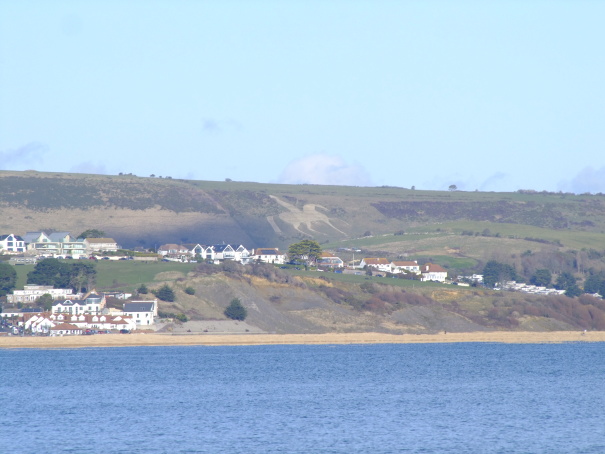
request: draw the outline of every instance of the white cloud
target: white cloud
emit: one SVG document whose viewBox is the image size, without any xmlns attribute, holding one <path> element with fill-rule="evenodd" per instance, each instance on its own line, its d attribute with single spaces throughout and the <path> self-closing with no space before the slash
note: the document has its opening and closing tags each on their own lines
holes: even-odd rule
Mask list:
<svg viewBox="0 0 605 454">
<path fill-rule="evenodd" d="M 19 148 L 0 152 L 0 164 L 3 170 L 21 170 L 25 167 L 33 165 L 40 167 L 43 156 L 48 150 L 47 146 L 37 142 L 32 142 Z"/>
<path fill-rule="evenodd" d="M 360 164 L 348 164 L 341 156 L 332 156 L 325 154 L 314 154 L 293 161 L 288 164 L 279 177 L 278 182 L 286 184 L 315 184 L 334 185 L 357 186 L 367 186 L 371 185 L 371 179 L 367 171 Z"/>
<path fill-rule="evenodd" d="M 590 193 L 594 193 L 605 192 L 605 166 L 599 169 L 595 169 L 591 167 L 586 167 L 570 180 L 562 181 L 559 185 L 559 189 L 565 192 L 572 192 L 578 194 L 589 192 Z"/>
</svg>

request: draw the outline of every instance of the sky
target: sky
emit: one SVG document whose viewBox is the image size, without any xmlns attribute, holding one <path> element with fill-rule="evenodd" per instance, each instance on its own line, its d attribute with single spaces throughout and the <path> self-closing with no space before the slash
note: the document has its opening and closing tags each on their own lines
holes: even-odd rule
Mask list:
<svg viewBox="0 0 605 454">
<path fill-rule="evenodd" d="M 28 170 L 106 174 L 129 173 L 201 180 L 382 186 L 443 190 L 452 185 L 467 191 L 513 191 L 524 189 L 585 193 L 605 192 L 605 2 L 577 0 L 446 1 L 328 0 L 273 1 L 113 0 L 64 1 L 0 0 L 0 170 Z"/>
</svg>

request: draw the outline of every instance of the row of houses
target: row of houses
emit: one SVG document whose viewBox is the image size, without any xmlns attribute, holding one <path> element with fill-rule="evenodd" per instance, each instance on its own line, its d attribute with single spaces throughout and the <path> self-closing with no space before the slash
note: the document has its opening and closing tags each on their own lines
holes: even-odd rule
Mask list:
<svg viewBox="0 0 605 454">
<path fill-rule="evenodd" d="M 76 298 L 67 299 L 61 298 L 53 302 L 51 310 L 47 312 L 38 311 L 34 314 L 30 311 L 7 311 L 0 313 L 2 317 L 18 319 L 18 325 L 37 333 L 53 334 L 49 329 L 64 324 L 70 324 L 74 326 L 68 329 L 61 329 L 59 334 L 78 334 L 77 330 L 96 329 L 106 330 L 122 329 L 133 330 L 140 327 L 153 325 L 158 314 L 158 300 L 134 301 L 124 301 L 122 310 L 107 308 L 107 294 L 91 292 L 83 296 L 71 294 L 70 289 L 55 289 L 44 286 L 26 286 L 28 292 L 27 297 L 32 298 L 32 292 L 38 293 L 43 291 L 49 294 L 76 296 Z M 21 291 L 15 290 L 11 296 L 15 297 L 14 293 Z"/>
<path fill-rule="evenodd" d="M 164 244 L 159 247 L 157 252 L 167 260 L 182 261 L 186 261 L 197 258 L 202 260 L 216 262 L 226 260 L 233 260 L 244 264 L 256 261 L 275 264 L 284 264 L 286 261 L 286 254 L 282 252 L 277 248 L 260 248 L 249 250 L 242 245 L 233 246 L 229 244 L 208 245 L 196 244 Z"/>
<path fill-rule="evenodd" d="M 381 258 L 366 258 L 362 259 L 359 265 L 360 269 L 370 268 L 380 272 L 395 274 L 410 273 L 419 276 L 421 281 L 428 281 L 445 282 L 447 278 L 447 272 L 444 268 L 437 264 L 431 263 L 427 263 L 423 265 L 419 265 L 416 261 L 392 261 L 383 257 Z"/>
<path fill-rule="evenodd" d="M 47 257 L 72 257 L 77 258 L 81 256 L 88 256 L 96 252 L 113 252 L 119 250 L 119 245 L 111 238 L 76 238 L 68 232 L 55 232 L 48 234 L 42 231 L 28 232 L 22 236 L 12 234 L 0 235 L 0 252 L 7 254 L 29 254 Z"/>
</svg>

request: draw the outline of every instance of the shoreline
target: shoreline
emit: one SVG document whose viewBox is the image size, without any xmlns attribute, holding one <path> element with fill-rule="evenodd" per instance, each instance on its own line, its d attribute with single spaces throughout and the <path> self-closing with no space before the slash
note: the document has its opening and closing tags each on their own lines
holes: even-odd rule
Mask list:
<svg viewBox="0 0 605 454">
<path fill-rule="evenodd" d="M 605 331 L 583 332 L 579 331 L 521 332 L 498 331 L 493 332 L 440 333 L 436 334 L 404 334 L 358 333 L 294 334 L 192 334 L 182 335 L 145 333 L 96 335 L 90 336 L 36 337 L 0 336 L 0 349 L 36 348 L 41 349 L 158 346 L 242 346 L 265 345 L 317 345 L 376 344 L 458 343 L 466 342 L 489 343 L 540 344 L 575 342 L 605 342 Z"/>
</svg>

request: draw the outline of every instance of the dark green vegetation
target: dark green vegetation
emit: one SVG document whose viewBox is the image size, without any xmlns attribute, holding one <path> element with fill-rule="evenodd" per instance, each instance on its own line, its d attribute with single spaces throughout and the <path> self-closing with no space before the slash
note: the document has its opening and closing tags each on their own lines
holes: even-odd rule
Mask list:
<svg viewBox="0 0 605 454">
<path fill-rule="evenodd" d="M 227 307 L 224 312 L 225 316 L 230 319 L 242 321 L 246 319 L 247 315 L 247 311 L 245 307 L 241 303 L 241 302 L 238 298 L 234 298 Z"/>
<path fill-rule="evenodd" d="M 174 302 L 175 300 L 175 294 L 171 287 L 166 284 L 165 284 L 156 290 L 152 290 L 152 293 L 158 298 L 163 301 L 168 302 Z"/>
<path fill-rule="evenodd" d="M 13 267 L 5 263 L 0 262 L 0 296 L 3 296 L 11 292 L 15 288 L 17 281 L 17 273 Z"/>
</svg>

